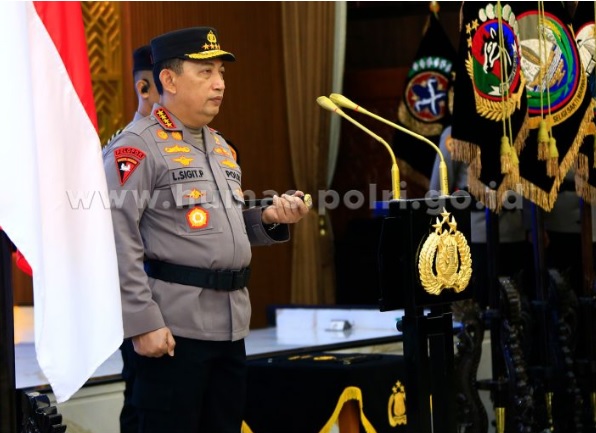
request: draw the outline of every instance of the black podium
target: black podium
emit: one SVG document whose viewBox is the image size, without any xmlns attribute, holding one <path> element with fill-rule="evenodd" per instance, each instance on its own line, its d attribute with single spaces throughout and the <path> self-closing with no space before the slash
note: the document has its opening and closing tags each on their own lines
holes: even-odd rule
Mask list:
<svg viewBox="0 0 596 433">
<path fill-rule="evenodd" d="M 471 274 L 469 197 L 444 196 L 436 198 L 396 200 L 383 203 L 386 211 L 382 229 L 379 250 L 379 268 L 381 295 L 379 304 L 381 311 L 404 309 L 404 318 L 398 326 L 403 333 L 404 348 L 406 409 L 408 417 L 407 433 L 456 433 L 456 403 L 455 398 L 453 320 L 451 310 L 451 303 L 472 298 L 471 289 L 467 288 Z"/>
<path fill-rule="evenodd" d="M 337 353 L 314 352 L 285 356 L 279 356 L 248 361 L 248 391 L 243 433 L 328 433 L 336 422 L 341 425 L 340 414 L 348 404 L 355 404 L 357 408 L 349 430 L 367 433 L 405 433 L 408 420 L 404 402 L 405 397 L 403 384 L 405 379 L 404 360 L 402 356 L 385 354 Z"/>
</svg>

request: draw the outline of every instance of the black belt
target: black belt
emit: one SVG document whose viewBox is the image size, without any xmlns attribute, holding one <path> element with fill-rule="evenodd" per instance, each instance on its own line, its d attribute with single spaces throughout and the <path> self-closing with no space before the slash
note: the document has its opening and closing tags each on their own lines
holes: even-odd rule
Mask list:
<svg viewBox="0 0 596 433">
<path fill-rule="evenodd" d="M 237 290 L 246 287 L 250 276 L 250 268 L 245 268 L 238 270 L 213 270 L 173 264 L 161 261 L 153 260 L 149 260 L 144 263 L 145 270 L 148 276 L 157 279 L 169 282 L 218 290 L 231 291 Z"/>
</svg>

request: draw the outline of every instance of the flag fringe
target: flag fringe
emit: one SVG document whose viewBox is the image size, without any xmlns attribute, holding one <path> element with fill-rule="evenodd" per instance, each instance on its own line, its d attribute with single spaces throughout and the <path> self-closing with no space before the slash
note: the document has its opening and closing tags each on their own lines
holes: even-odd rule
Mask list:
<svg viewBox="0 0 596 433">
<path fill-rule="evenodd" d="M 579 177 L 586 182 L 589 177 L 589 159 L 587 155 L 578 152 L 578 156 L 576 161 L 575 170 L 575 175 L 576 179 Z"/>
<path fill-rule="evenodd" d="M 493 212 L 498 213 L 502 210 L 505 196 L 511 188 L 509 186 L 514 184 L 510 179 L 515 177 L 514 173 L 508 174 L 497 190 L 491 188 L 479 180 L 478 176 L 473 175 L 476 170 L 476 164 L 480 164 L 480 151 L 477 158 L 477 159 L 470 164 L 468 168 L 468 185 L 469 191 L 474 197 L 474 198 L 482 203 Z M 519 188 L 519 183 L 514 185 L 514 191 L 521 195 Z"/>
<path fill-rule="evenodd" d="M 587 134 L 591 127 L 594 116 L 595 101 L 591 100 L 587 108 L 579 127 L 578 132 L 571 146 L 560 165 L 556 178 L 556 190 L 557 194 L 561 182 L 562 182 L 568 172 L 574 164 L 579 152 L 579 150 Z"/>
<path fill-rule="evenodd" d="M 584 179 L 576 173 L 575 182 L 576 189 L 576 193 L 586 202 L 592 205 L 596 204 L 596 188 L 590 184 Z"/>
<path fill-rule="evenodd" d="M 482 169 L 480 161 L 480 148 L 476 144 L 466 141 L 452 138 L 452 145 L 453 149 L 452 154 L 452 160 L 461 161 L 467 163 L 472 171 L 474 177 L 478 178 Z"/>
</svg>

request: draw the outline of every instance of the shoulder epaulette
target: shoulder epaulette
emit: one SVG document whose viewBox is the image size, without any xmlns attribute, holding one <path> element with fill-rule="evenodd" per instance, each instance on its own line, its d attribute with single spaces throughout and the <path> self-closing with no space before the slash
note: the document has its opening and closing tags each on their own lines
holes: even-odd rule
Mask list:
<svg viewBox="0 0 596 433">
<path fill-rule="evenodd" d="M 169 113 L 164 107 L 159 107 L 153 110 L 152 115 L 163 128 L 167 130 L 180 130 L 181 128 L 174 122 Z"/>
</svg>

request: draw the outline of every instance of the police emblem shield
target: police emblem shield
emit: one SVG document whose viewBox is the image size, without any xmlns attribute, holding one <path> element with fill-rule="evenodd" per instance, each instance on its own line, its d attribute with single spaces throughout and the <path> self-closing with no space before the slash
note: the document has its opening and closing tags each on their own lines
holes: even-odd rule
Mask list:
<svg viewBox="0 0 596 433">
<path fill-rule="evenodd" d="M 552 209 L 557 197 L 559 188 L 566 174 L 572 167 L 594 117 L 586 76 L 580 60 L 578 48 L 572 31 L 568 14 L 560 2 L 516 2 L 515 7 L 519 25 L 522 56 L 522 71 L 526 79 L 526 89 L 528 97 L 529 133 L 525 143 L 517 148 L 520 153 L 520 177 L 523 196 L 548 211 Z M 544 156 L 540 147 L 543 142 L 540 134 L 547 134 L 548 148 Z"/>
<path fill-rule="evenodd" d="M 468 163 L 468 180 L 470 193 L 492 210 L 499 212 L 509 186 L 517 182 L 517 153 L 513 154 L 516 146 L 523 142 L 528 132 L 525 125 L 527 108 L 524 77 L 521 72 L 521 62 L 517 18 L 509 3 L 501 3 L 500 9 L 497 3 L 464 2 L 462 9 L 462 22 L 454 88 L 454 101 L 452 134 L 453 158 Z"/>
</svg>

